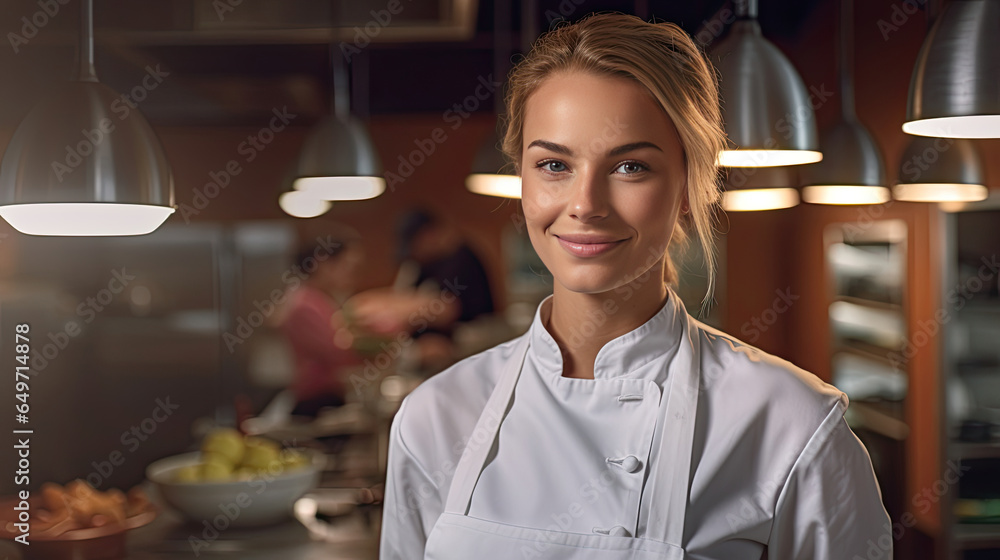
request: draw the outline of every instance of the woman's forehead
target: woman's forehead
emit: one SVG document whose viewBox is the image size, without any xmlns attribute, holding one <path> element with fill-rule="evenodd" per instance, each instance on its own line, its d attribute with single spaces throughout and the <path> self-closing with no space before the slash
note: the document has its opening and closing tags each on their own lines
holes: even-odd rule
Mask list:
<svg viewBox="0 0 1000 560">
<path fill-rule="evenodd" d="M 669 117 L 645 87 L 633 80 L 612 76 L 603 76 L 577 71 L 555 73 L 541 83 L 526 101 L 525 110 L 523 144 L 525 148 L 539 140 L 567 147 L 574 151 L 605 152 L 619 146 L 644 142 L 655 144 L 664 152 L 681 150 L 675 127 Z"/>
</svg>

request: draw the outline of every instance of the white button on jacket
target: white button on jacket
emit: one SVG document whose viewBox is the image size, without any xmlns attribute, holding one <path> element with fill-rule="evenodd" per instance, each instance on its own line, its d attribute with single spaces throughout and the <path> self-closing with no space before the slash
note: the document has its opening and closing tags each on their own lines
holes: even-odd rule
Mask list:
<svg viewBox="0 0 1000 560">
<path fill-rule="evenodd" d="M 563 378 L 561 351 L 544 325 L 551 310 L 551 296 L 541 303 L 526 334 L 461 361 L 423 383 L 405 399 L 392 424 L 380 554 L 381 560 L 558 558 L 595 559 L 761 559 L 824 559 L 866 557 L 874 547 L 891 559 L 891 528 L 867 452 L 843 419 L 848 397 L 812 374 L 690 317 L 673 289 L 664 307 L 645 324 L 607 343 L 597 354 L 593 379 Z"/>
</svg>

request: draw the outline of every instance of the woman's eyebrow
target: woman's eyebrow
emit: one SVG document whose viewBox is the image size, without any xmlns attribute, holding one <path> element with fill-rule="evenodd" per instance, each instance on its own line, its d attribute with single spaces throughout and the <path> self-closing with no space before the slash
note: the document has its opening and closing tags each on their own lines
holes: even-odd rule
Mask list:
<svg viewBox="0 0 1000 560">
<path fill-rule="evenodd" d="M 538 146 L 551 151 L 572 157 L 574 152 L 569 148 L 560 144 L 540 139 L 531 142 L 527 147 L 528 148 Z"/>
<path fill-rule="evenodd" d="M 608 151 L 608 156 L 616 156 L 636 150 L 644 148 L 652 148 L 662 152 L 663 150 L 654 143 L 646 141 L 639 141 L 618 146 Z M 528 148 L 536 146 L 561 154 L 572 157 L 574 153 L 569 147 L 549 141 L 539 139 L 531 142 L 528 146 Z"/>
<path fill-rule="evenodd" d="M 617 156 L 625 153 L 644 148 L 653 148 L 659 151 L 664 151 L 658 146 L 652 142 L 644 141 L 640 141 L 622 145 L 612 149 L 608 153 L 609 156 Z"/>
</svg>

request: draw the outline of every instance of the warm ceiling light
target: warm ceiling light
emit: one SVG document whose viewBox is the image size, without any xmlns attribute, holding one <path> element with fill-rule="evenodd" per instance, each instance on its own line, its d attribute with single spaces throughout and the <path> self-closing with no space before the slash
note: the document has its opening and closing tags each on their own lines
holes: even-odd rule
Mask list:
<svg viewBox="0 0 1000 560">
<path fill-rule="evenodd" d="M 795 188 L 760 188 L 758 189 L 741 189 L 726 191 L 723 195 L 722 206 L 725 211 L 760 211 L 789 208 L 796 206 L 799 202 L 799 194 Z"/>
<path fill-rule="evenodd" d="M 49 203 L 15 204 L 0 207 L 0 216 L 19 232 L 32 235 L 65 236 L 123 236 L 148 234 L 155 230 L 174 212 L 174 208 L 155 205 L 109 203 Z"/>
<path fill-rule="evenodd" d="M 889 188 L 879 186 L 847 185 L 811 185 L 803 188 L 802 199 L 806 202 L 816 204 L 847 205 L 878 204 L 887 202 L 890 198 Z"/>
<path fill-rule="evenodd" d="M 898 200 L 921 202 L 972 202 L 984 200 L 988 197 L 988 190 L 986 186 L 977 184 L 941 183 L 911 183 L 909 184 L 900 184 L 893 187 L 892 196 Z"/>
<path fill-rule="evenodd" d="M 900 200 L 923 202 L 970 202 L 984 200 L 988 195 L 988 190 L 985 186 L 985 174 L 983 161 L 973 141 L 962 138 L 935 138 L 913 135 L 902 156 L 898 184 L 893 187 L 893 198 Z"/>
<path fill-rule="evenodd" d="M 386 181 L 383 177 L 360 176 L 329 176 L 327 177 L 300 177 L 293 182 L 293 188 L 298 191 L 308 192 L 313 198 L 330 201 L 359 200 L 377 197 L 386 190 Z"/>
<path fill-rule="evenodd" d="M 292 191 L 282 193 L 279 197 L 279 207 L 289 215 L 299 218 L 312 218 L 323 214 L 331 208 L 332 204 L 330 201 L 317 198 L 304 191 Z"/>
<path fill-rule="evenodd" d="M 932 137 L 959 138 L 1000 138 L 1000 115 L 971 115 L 964 116 L 932 118 L 903 123 L 902 130 L 908 134 Z"/>
<path fill-rule="evenodd" d="M 771 150 L 742 149 L 738 150 L 725 150 L 719 153 L 717 160 L 718 165 L 726 167 L 769 167 L 795 165 L 815 163 L 823 160 L 823 155 L 820 151 L 798 150 Z"/>
<path fill-rule="evenodd" d="M 507 175 L 488 173 L 475 173 L 469 175 L 466 180 L 466 185 L 468 190 L 475 193 L 484 195 L 508 198 L 521 198 L 521 177 L 512 175 Z"/>
</svg>

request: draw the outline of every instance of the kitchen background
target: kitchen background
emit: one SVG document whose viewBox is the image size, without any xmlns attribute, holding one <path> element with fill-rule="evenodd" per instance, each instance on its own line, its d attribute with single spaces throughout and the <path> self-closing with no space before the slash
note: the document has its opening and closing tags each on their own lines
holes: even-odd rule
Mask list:
<svg viewBox="0 0 1000 560">
<path fill-rule="evenodd" d="M 477 154 L 495 131 L 501 77 L 528 43 L 560 18 L 573 21 L 593 11 L 614 10 L 678 23 L 708 49 L 725 38 L 735 5 L 725 1 L 457 0 L 402 0 L 399 13 L 380 24 L 386 1 L 175 0 L 158 2 L 96 1 L 93 7 L 96 75 L 116 92 L 134 92 L 135 104 L 159 136 L 172 173 L 178 210 L 153 234 L 135 237 L 27 237 L 0 221 L 0 349 L 10 362 L 15 324 L 30 322 L 33 338 L 31 486 L 85 477 L 100 489 L 140 484 L 151 461 L 193 449 L 213 425 L 233 425 L 248 411 L 258 415 L 290 381 L 292 365 L 282 334 L 267 323 L 237 331 L 279 289 L 300 241 L 323 238 L 344 223 L 359 232 L 366 255 L 361 290 L 389 286 L 397 280 L 395 224 L 417 206 L 440 214 L 461 231 L 486 266 L 497 312 L 463 331 L 463 355 L 519 334 L 551 285 L 519 225 L 517 200 L 471 193 L 464 185 Z M 967 513 L 1000 498 L 1000 316 L 996 256 L 1000 250 L 1000 206 L 995 203 L 1000 167 L 1000 140 L 973 140 L 990 194 L 985 201 L 954 205 L 893 200 L 880 204 L 840 205 L 800 203 L 790 208 L 722 214 L 717 302 L 703 320 L 836 384 L 852 397 L 849 421 L 871 452 L 895 532 L 898 558 L 996 558 L 1000 551 L 1000 517 Z M 902 131 L 911 78 L 936 0 L 869 0 L 852 5 L 854 108 L 884 162 L 886 187 L 901 181 L 910 137 Z M 277 204 L 308 135 L 333 109 L 333 60 L 347 45 L 350 111 L 365 124 L 390 184 L 385 194 L 365 200 L 338 201 L 319 218 L 293 219 Z M 0 47 L 0 150 L 4 150 L 23 117 L 56 86 L 74 76 L 80 19 L 78 2 L 7 0 L 0 9 L 0 28 L 8 39 Z M 840 121 L 842 102 L 837 65 L 842 3 L 832 0 L 762 0 L 759 25 L 800 75 L 821 133 Z M 407 371 L 397 362 L 370 387 L 358 422 L 341 431 L 355 435 L 322 485 L 331 488 L 377 488 L 384 473 L 384 434 L 397 400 L 427 371 Z M 375 508 L 349 508 L 329 521 L 331 528 L 363 512 L 371 522 L 316 542 L 283 526 L 273 530 L 285 556 L 312 557 L 375 557 L 378 513 Z M 184 558 L 183 530 L 129 535 L 131 558 Z M 683 287 L 688 310 L 696 313 L 704 289 L 695 269 Z M 769 172 L 731 174 L 730 190 L 774 179 Z M 0 495 L 10 495 L 17 487 L 7 474 L 0 479 Z M 4 409 L 15 405 L 12 381 L 4 383 Z M 16 430 L 13 414 L 2 414 L 2 427 Z M 17 465 L 13 454 L 4 453 L 3 470 Z M 230 531 L 229 541 L 261 537 Z M 792 168 L 788 185 L 804 183 Z M 58 13 L 38 18 L 43 4 Z M 25 21 L 35 21 L 35 34 L 25 33 Z M 176 551 L 162 543 L 180 538 Z"/>
</svg>

